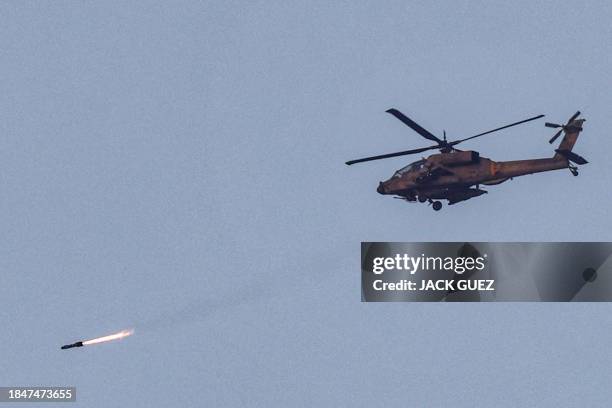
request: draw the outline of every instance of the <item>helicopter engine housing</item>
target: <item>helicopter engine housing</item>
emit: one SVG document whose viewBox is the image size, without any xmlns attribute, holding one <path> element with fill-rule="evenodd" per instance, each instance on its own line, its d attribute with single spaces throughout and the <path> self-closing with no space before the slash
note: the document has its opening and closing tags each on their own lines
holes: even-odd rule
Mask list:
<svg viewBox="0 0 612 408">
<path fill-rule="evenodd" d="M 456 151 L 451 153 L 445 153 L 437 155 L 434 155 L 436 161 L 441 164 L 449 166 L 470 164 L 473 163 L 478 163 L 480 159 L 479 153 L 475 151 Z"/>
</svg>

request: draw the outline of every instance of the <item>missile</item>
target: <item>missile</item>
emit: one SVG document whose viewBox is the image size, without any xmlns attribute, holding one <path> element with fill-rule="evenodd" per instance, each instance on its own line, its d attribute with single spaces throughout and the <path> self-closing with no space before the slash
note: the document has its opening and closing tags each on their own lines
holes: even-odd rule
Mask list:
<svg viewBox="0 0 612 408">
<path fill-rule="evenodd" d="M 76 347 L 80 347 L 103 343 L 115 340 L 118 340 L 131 335 L 134 333 L 134 329 L 128 329 L 109 335 L 88 340 L 79 341 L 74 343 L 61 346 L 62 350 L 68 349 Z"/>
<path fill-rule="evenodd" d="M 81 341 L 79 341 L 72 344 L 63 345 L 61 348 L 62 349 L 68 349 L 76 347 L 81 347 L 83 346 L 83 342 Z"/>
</svg>

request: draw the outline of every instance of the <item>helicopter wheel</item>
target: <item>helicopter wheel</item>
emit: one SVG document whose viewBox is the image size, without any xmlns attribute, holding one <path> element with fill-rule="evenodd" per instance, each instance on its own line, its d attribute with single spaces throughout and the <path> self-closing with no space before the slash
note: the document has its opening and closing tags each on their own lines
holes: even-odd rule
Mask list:
<svg viewBox="0 0 612 408">
<path fill-rule="evenodd" d="M 439 201 L 435 201 L 432 203 L 432 207 L 435 211 L 439 211 L 442 207 L 442 203 Z"/>
<path fill-rule="evenodd" d="M 573 166 L 569 167 L 569 169 L 573 176 L 578 176 L 579 174 L 578 170 L 576 166 Z"/>
<path fill-rule="evenodd" d="M 420 203 L 424 203 L 428 201 L 428 198 L 426 196 L 422 195 L 418 195 L 418 200 Z"/>
</svg>

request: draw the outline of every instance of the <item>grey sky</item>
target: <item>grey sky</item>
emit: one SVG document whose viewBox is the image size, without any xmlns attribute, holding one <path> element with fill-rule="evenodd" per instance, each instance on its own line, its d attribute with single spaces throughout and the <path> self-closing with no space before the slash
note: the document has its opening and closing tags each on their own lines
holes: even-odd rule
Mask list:
<svg viewBox="0 0 612 408">
<path fill-rule="evenodd" d="M 609 2 L 227 2 L 10 2 L 0 4 L 0 167 L 2 244 L 0 297 L 1 385 L 77 385 L 79 402 L 72 407 L 233 406 L 607 406 L 612 357 L 605 347 L 612 333 L 610 307 L 604 304 L 360 304 L 359 241 L 495 240 L 611 240 L 610 192 L 612 8 Z M 343 164 L 347 159 L 423 146 L 424 140 L 383 111 L 397 107 L 434 133 L 462 137 L 541 113 L 560 123 L 580 108 L 588 122 L 574 150 L 590 161 L 575 178 L 566 171 L 529 176 L 489 189 L 489 194 L 435 213 L 427 206 L 410 205 L 375 193 L 377 184 L 413 158 L 401 158 L 348 167 Z M 548 157 L 554 153 L 543 120 L 464 144 L 495 160 Z M 119 343 L 60 352 L 59 345 L 108 333 L 133 326 L 137 334 Z"/>
</svg>

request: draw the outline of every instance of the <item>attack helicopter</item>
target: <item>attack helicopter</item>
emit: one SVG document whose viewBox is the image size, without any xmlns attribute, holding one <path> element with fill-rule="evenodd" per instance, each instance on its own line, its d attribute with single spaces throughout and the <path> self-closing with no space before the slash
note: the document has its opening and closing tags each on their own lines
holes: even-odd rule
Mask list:
<svg viewBox="0 0 612 408">
<path fill-rule="evenodd" d="M 425 129 L 395 108 L 386 111 L 423 137 L 436 143 L 431 146 L 347 161 L 347 165 L 420 153 L 430 150 L 439 150 L 440 152 L 414 162 L 396 171 L 391 178 L 378 184 L 377 192 L 384 195 L 393 195 L 409 202 L 429 203 L 436 212 L 442 208 L 441 200 L 448 200 L 448 206 L 488 193 L 480 187 L 500 184 L 515 177 L 536 173 L 567 168 L 574 176 L 578 175 L 578 166 L 588 163 L 586 159 L 572 151 L 586 119 L 578 119 L 580 111 L 576 112 L 564 125 L 546 122 L 546 127 L 559 129 L 548 142 L 553 144 L 562 133 L 565 134 L 553 157 L 536 159 L 509 161 L 496 161 L 480 156 L 479 152 L 471 150 L 460 150 L 454 147 L 463 142 L 544 117 L 539 115 L 465 138 L 452 141 L 447 140 L 445 130 L 441 139 Z"/>
</svg>

